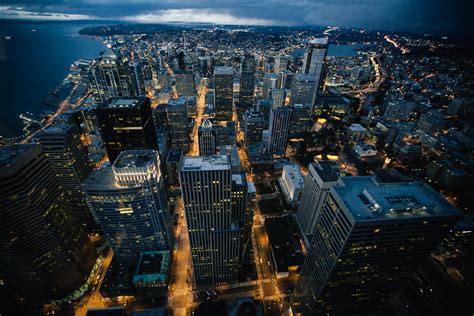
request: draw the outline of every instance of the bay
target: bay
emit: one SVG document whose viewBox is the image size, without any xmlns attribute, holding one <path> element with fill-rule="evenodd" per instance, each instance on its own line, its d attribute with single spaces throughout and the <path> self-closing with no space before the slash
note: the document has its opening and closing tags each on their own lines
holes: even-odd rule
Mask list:
<svg viewBox="0 0 474 316">
<path fill-rule="evenodd" d="M 28 111 L 36 114 L 45 111 L 55 111 L 54 107 L 43 104 L 43 100 L 62 80 L 68 74 L 70 65 L 78 58 L 95 58 L 105 48 L 101 41 L 89 37 L 81 36 L 77 33 L 81 28 L 101 24 L 86 22 L 26 22 L 8 21 L 2 20 L 0 24 L 0 136 L 10 137 L 22 134 L 23 124 L 19 118 L 20 114 Z M 7 35 L 10 39 L 6 39 Z"/>
</svg>

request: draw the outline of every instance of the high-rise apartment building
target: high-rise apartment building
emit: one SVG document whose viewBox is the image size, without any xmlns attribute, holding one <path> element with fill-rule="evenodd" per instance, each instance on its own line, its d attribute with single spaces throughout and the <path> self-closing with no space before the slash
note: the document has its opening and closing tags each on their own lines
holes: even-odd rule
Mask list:
<svg viewBox="0 0 474 316">
<path fill-rule="evenodd" d="M 49 300 L 65 298 L 79 288 L 84 286 L 97 257 L 94 248 L 89 242 L 86 226 L 82 224 L 60 183 L 40 145 L 28 144 L 19 144 L 0 148 L 0 254 L 0 262 L 1 270 L 8 282 L 18 289 L 20 295 L 33 300 Z"/>
<path fill-rule="evenodd" d="M 233 101 L 233 69 L 229 67 L 225 67 L 221 66 L 214 69 L 215 90 L 214 99 L 215 109 L 215 113 L 216 120 L 221 121 L 232 121 Z"/>
<path fill-rule="evenodd" d="M 232 211 L 232 179 L 231 166 L 228 155 L 197 157 L 185 157 L 181 169 L 180 178 L 190 242 L 194 275 L 197 285 L 201 287 L 222 285 L 236 282 L 238 277 L 239 261 L 241 243 L 240 238 L 240 229 Z"/>
<path fill-rule="evenodd" d="M 96 109 L 96 113 L 103 142 L 110 162 L 113 163 L 122 150 L 147 149 L 158 149 L 156 133 L 149 98 L 145 97 L 135 97 L 133 98 L 126 98 L 112 99 L 106 104 L 100 106 Z"/>
<path fill-rule="evenodd" d="M 84 185 L 88 204 L 95 217 L 101 226 L 114 251 L 115 255 L 125 262 L 135 262 L 143 251 L 171 250 L 173 238 L 167 206 L 164 180 L 160 168 L 160 160 L 158 152 L 153 150 L 129 150 L 121 153 L 112 166 L 108 166 L 95 170 L 86 181 Z"/>
<path fill-rule="evenodd" d="M 242 60 L 241 64 L 240 73 L 240 107 L 247 108 L 251 107 L 254 103 L 255 83 L 255 70 L 256 66 L 254 57 L 250 55 L 245 55 Z"/>
<path fill-rule="evenodd" d="M 401 281 L 410 276 L 425 258 L 427 258 L 436 245 L 455 223 L 462 218 L 462 213 L 426 184 L 419 182 L 379 183 L 375 177 L 341 177 L 336 186 L 332 187 L 316 220 L 316 228 L 294 294 L 292 304 L 295 311 L 304 315 L 369 311 L 374 312 L 396 291 Z"/>
<path fill-rule="evenodd" d="M 284 156 L 285 154 L 288 138 L 292 112 L 290 108 L 280 108 L 276 109 L 272 109 L 270 115 L 269 132 L 268 149 L 270 154 L 274 156 Z"/>
</svg>

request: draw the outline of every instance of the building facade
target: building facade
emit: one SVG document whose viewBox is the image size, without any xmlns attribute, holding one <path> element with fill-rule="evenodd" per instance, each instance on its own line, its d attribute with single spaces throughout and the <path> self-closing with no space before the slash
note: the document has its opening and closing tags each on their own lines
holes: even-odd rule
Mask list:
<svg viewBox="0 0 474 316">
<path fill-rule="evenodd" d="M 215 91 L 214 97 L 215 97 L 214 103 L 215 105 L 215 114 L 216 120 L 221 121 L 232 121 L 233 101 L 233 69 L 229 67 L 217 67 L 214 69 Z"/>
<path fill-rule="evenodd" d="M 39 301 L 44 300 L 63 299 L 85 284 L 97 257 L 95 250 L 89 241 L 86 226 L 81 223 L 50 165 L 48 159 L 39 145 L 29 144 L 19 144 L 0 148 L 0 206 L 1 210 L 0 241 L 0 266 L 7 281 L 25 298 Z"/>
<path fill-rule="evenodd" d="M 172 248 L 173 239 L 167 207 L 167 203 L 163 176 L 160 169 L 160 160 L 158 152 L 153 150 L 133 150 L 122 152 L 112 166 L 108 166 L 95 170 L 89 177 L 84 185 L 88 204 L 95 217 L 100 224 L 117 257 L 123 262 L 136 262 L 142 252 L 149 251 L 168 250 Z"/>
<path fill-rule="evenodd" d="M 110 162 L 113 163 L 118 156 L 123 150 L 146 149 L 158 149 L 156 133 L 150 104 L 150 100 L 146 97 L 136 97 L 134 98 L 127 98 L 111 99 L 108 103 L 98 107 L 96 113 L 103 142 Z"/>
<path fill-rule="evenodd" d="M 238 278 L 240 247 L 240 229 L 232 214 L 232 178 L 230 161 L 228 156 L 220 156 L 196 157 L 184 157 L 180 178 L 191 249 L 192 263 L 196 283 L 200 287 L 211 287 L 236 282 Z"/>
<path fill-rule="evenodd" d="M 316 229 L 294 293 L 292 304 L 295 311 L 306 315 L 324 313 L 377 311 L 388 298 L 398 289 L 400 282 L 412 274 L 456 222 L 462 218 L 462 213 L 427 185 L 419 182 L 378 183 L 375 177 L 359 177 L 341 177 L 337 185 L 331 188 L 316 223 Z"/>
<path fill-rule="evenodd" d="M 268 149 L 270 154 L 274 156 L 284 156 L 285 154 L 288 138 L 292 112 L 290 108 L 280 108 L 276 109 L 272 109 L 270 115 L 269 132 Z"/>
</svg>

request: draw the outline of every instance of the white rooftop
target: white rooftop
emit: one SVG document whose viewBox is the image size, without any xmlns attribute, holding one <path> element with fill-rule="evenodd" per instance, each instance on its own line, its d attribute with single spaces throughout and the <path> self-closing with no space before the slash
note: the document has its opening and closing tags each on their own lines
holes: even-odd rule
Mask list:
<svg viewBox="0 0 474 316">
<path fill-rule="evenodd" d="M 357 123 L 354 123 L 349 126 L 349 130 L 353 131 L 354 132 L 365 132 L 366 130 L 363 126 Z"/>
<path fill-rule="evenodd" d="M 304 186 L 304 179 L 298 166 L 293 164 L 288 164 L 283 167 L 283 173 L 286 173 L 288 177 L 291 181 L 294 187 L 296 188 L 300 188 Z"/>
<path fill-rule="evenodd" d="M 221 66 L 220 67 L 216 67 L 214 70 L 214 75 L 233 75 L 233 69 L 231 67 Z"/>
<path fill-rule="evenodd" d="M 181 171 L 195 171 L 218 170 L 230 170 L 231 168 L 228 156 L 224 155 L 217 155 L 213 156 L 204 156 L 188 157 L 184 157 Z"/>
<path fill-rule="evenodd" d="M 310 44 L 327 45 L 329 40 L 328 37 L 325 37 L 321 38 L 317 38 L 309 40 L 308 43 Z"/>
</svg>

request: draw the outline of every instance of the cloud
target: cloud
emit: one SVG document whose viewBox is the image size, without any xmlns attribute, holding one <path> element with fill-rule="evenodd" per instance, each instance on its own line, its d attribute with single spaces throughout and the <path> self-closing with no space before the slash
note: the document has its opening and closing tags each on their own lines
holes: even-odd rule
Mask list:
<svg viewBox="0 0 474 316">
<path fill-rule="evenodd" d="M 10 19 L 33 20 L 45 20 L 52 21 L 75 20 L 88 20 L 97 19 L 97 17 L 89 15 L 79 14 L 75 14 L 52 12 L 41 12 L 29 11 L 22 7 L 18 7 L 0 6 L 0 19 Z"/>
<path fill-rule="evenodd" d="M 142 23 L 164 23 L 177 22 L 200 23 L 228 24 L 231 25 L 274 25 L 278 22 L 270 19 L 236 16 L 232 14 L 227 10 L 217 9 L 167 9 L 165 10 L 157 10 L 152 12 L 129 16 L 123 17 L 123 20 Z"/>
</svg>

